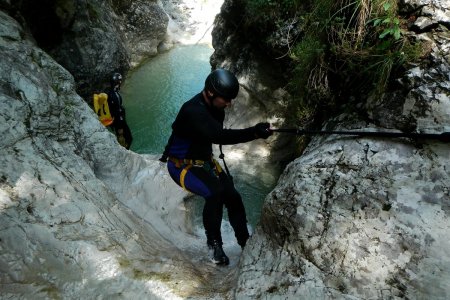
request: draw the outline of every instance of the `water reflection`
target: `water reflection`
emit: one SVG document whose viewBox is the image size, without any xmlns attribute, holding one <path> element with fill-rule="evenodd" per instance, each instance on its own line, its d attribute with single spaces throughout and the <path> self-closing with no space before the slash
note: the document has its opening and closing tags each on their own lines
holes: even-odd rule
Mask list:
<svg viewBox="0 0 450 300">
<path fill-rule="evenodd" d="M 150 60 L 130 74 L 126 79 L 122 90 L 128 123 L 133 133 L 134 140 L 131 149 L 137 153 L 154 154 L 161 154 L 171 131 L 171 125 L 179 109 L 183 103 L 202 90 L 204 84 L 204 80 L 211 70 L 208 60 L 214 50 L 206 45 L 194 45 L 177 47 Z"/>
</svg>

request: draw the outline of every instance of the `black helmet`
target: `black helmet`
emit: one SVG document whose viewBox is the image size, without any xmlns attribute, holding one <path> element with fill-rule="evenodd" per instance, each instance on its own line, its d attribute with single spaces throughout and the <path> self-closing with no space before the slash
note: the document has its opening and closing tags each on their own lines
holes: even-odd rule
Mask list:
<svg viewBox="0 0 450 300">
<path fill-rule="evenodd" d="M 122 79 L 122 75 L 119 73 L 114 73 L 111 78 L 111 82 L 110 80 L 111 86 L 115 86 L 119 84 L 120 82 L 121 84 Z"/>
<path fill-rule="evenodd" d="M 230 71 L 223 69 L 216 69 L 215 71 L 211 72 L 208 76 L 205 81 L 205 88 L 214 94 L 214 96 L 220 96 L 226 99 L 230 100 L 236 98 L 239 90 L 239 83 L 237 79 Z"/>
</svg>

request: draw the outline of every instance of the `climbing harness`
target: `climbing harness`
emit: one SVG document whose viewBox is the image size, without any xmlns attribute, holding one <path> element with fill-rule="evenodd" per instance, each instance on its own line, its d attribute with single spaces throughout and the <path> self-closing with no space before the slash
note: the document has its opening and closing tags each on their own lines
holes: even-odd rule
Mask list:
<svg viewBox="0 0 450 300">
<path fill-rule="evenodd" d="M 225 161 L 225 156 L 222 150 L 222 146 L 221 144 L 219 145 L 220 153 L 219 158 L 222 159 L 224 167 L 225 167 L 226 173 L 230 180 L 231 181 L 233 181 L 233 177 L 231 175 L 227 165 Z"/>
<path fill-rule="evenodd" d="M 414 133 L 392 132 L 375 132 L 371 131 L 367 132 L 355 131 L 332 131 L 324 130 L 326 131 L 310 130 L 306 130 L 291 128 L 283 128 L 279 129 L 270 129 L 274 132 L 285 133 L 289 133 L 299 135 L 354 135 L 364 137 L 375 137 L 398 138 L 403 137 L 417 139 L 429 139 L 438 140 L 446 143 L 450 142 L 450 132 L 446 132 L 438 134 L 424 133 Z"/>
<path fill-rule="evenodd" d="M 169 160 L 174 163 L 177 168 L 182 168 L 180 175 L 180 183 L 181 187 L 187 191 L 189 191 L 185 185 L 185 178 L 189 170 L 193 167 L 199 167 L 204 168 L 207 172 L 214 171 L 215 176 L 219 176 L 223 171 L 219 163 L 216 159 L 212 158 L 211 161 L 196 160 L 190 159 L 180 159 L 172 157 L 168 157 Z"/>
<path fill-rule="evenodd" d="M 177 168 L 181 168 L 184 165 L 190 165 L 194 166 L 203 167 L 206 162 L 202 160 L 185 159 L 181 159 L 172 157 L 169 157 L 169 160 L 173 162 Z"/>
<path fill-rule="evenodd" d="M 181 171 L 180 178 L 180 184 L 183 189 L 187 190 L 186 186 L 185 185 L 185 177 L 188 171 L 193 165 L 186 165 L 186 167 Z"/>
<path fill-rule="evenodd" d="M 222 174 L 223 170 L 220 165 L 218 161 L 214 159 L 213 158 L 213 162 L 215 166 L 216 173 L 217 177 L 221 172 Z"/>
</svg>

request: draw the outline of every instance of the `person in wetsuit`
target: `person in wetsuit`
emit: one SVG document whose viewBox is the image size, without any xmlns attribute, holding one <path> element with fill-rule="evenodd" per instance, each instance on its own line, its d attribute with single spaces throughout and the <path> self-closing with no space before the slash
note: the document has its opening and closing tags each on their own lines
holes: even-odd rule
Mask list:
<svg viewBox="0 0 450 300">
<path fill-rule="evenodd" d="M 272 134 L 269 123 L 259 123 L 252 127 L 241 129 L 224 129 L 223 125 L 225 114 L 224 110 L 238 94 L 239 86 L 237 78 L 229 71 L 222 69 L 217 69 L 208 75 L 205 81 L 205 86 L 202 92 L 183 104 L 172 126 L 172 132 L 163 155 L 160 160 L 167 163 L 168 170 L 171 177 L 178 185 L 191 192 L 205 198 L 203 213 L 203 223 L 205 230 L 208 248 L 213 249 L 213 261 L 219 265 L 229 265 L 229 259 L 224 252 L 222 247 L 221 224 L 224 204 L 227 209 L 230 223 L 234 231 L 238 243 L 243 249 L 249 237 L 245 208 L 240 195 L 235 188 L 231 178 L 224 172 L 219 164 L 213 157 L 212 144 L 227 145 L 248 142 L 260 138 L 266 139 Z"/>
<path fill-rule="evenodd" d="M 119 73 L 114 73 L 111 78 L 110 83 L 110 87 L 107 91 L 108 98 L 107 99 L 111 115 L 113 118 L 112 128 L 113 128 L 120 146 L 121 145 L 127 149 L 129 149 L 133 140 L 131 131 L 126 121 L 125 114 L 125 110 L 122 104 L 122 98 L 119 92 L 121 87 L 122 79 L 122 75 Z"/>
</svg>

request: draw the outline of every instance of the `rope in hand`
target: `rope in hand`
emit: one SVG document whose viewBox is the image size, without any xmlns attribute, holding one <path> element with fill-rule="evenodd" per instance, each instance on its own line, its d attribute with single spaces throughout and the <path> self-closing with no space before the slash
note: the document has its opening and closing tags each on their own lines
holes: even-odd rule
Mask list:
<svg viewBox="0 0 450 300">
<path fill-rule="evenodd" d="M 450 141 L 450 132 L 445 132 L 437 134 L 433 133 L 414 133 L 392 132 L 376 132 L 370 131 L 366 132 L 356 131 L 332 131 L 324 130 L 326 131 L 312 130 L 306 130 L 291 128 L 283 128 L 279 129 L 269 129 L 274 132 L 295 134 L 298 135 L 352 135 L 364 137 L 376 137 L 395 138 L 406 137 L 404 138 L 423 139 L 428 139 L 439 140 L 440 142 L 449 143 Z"/>
</svg>

